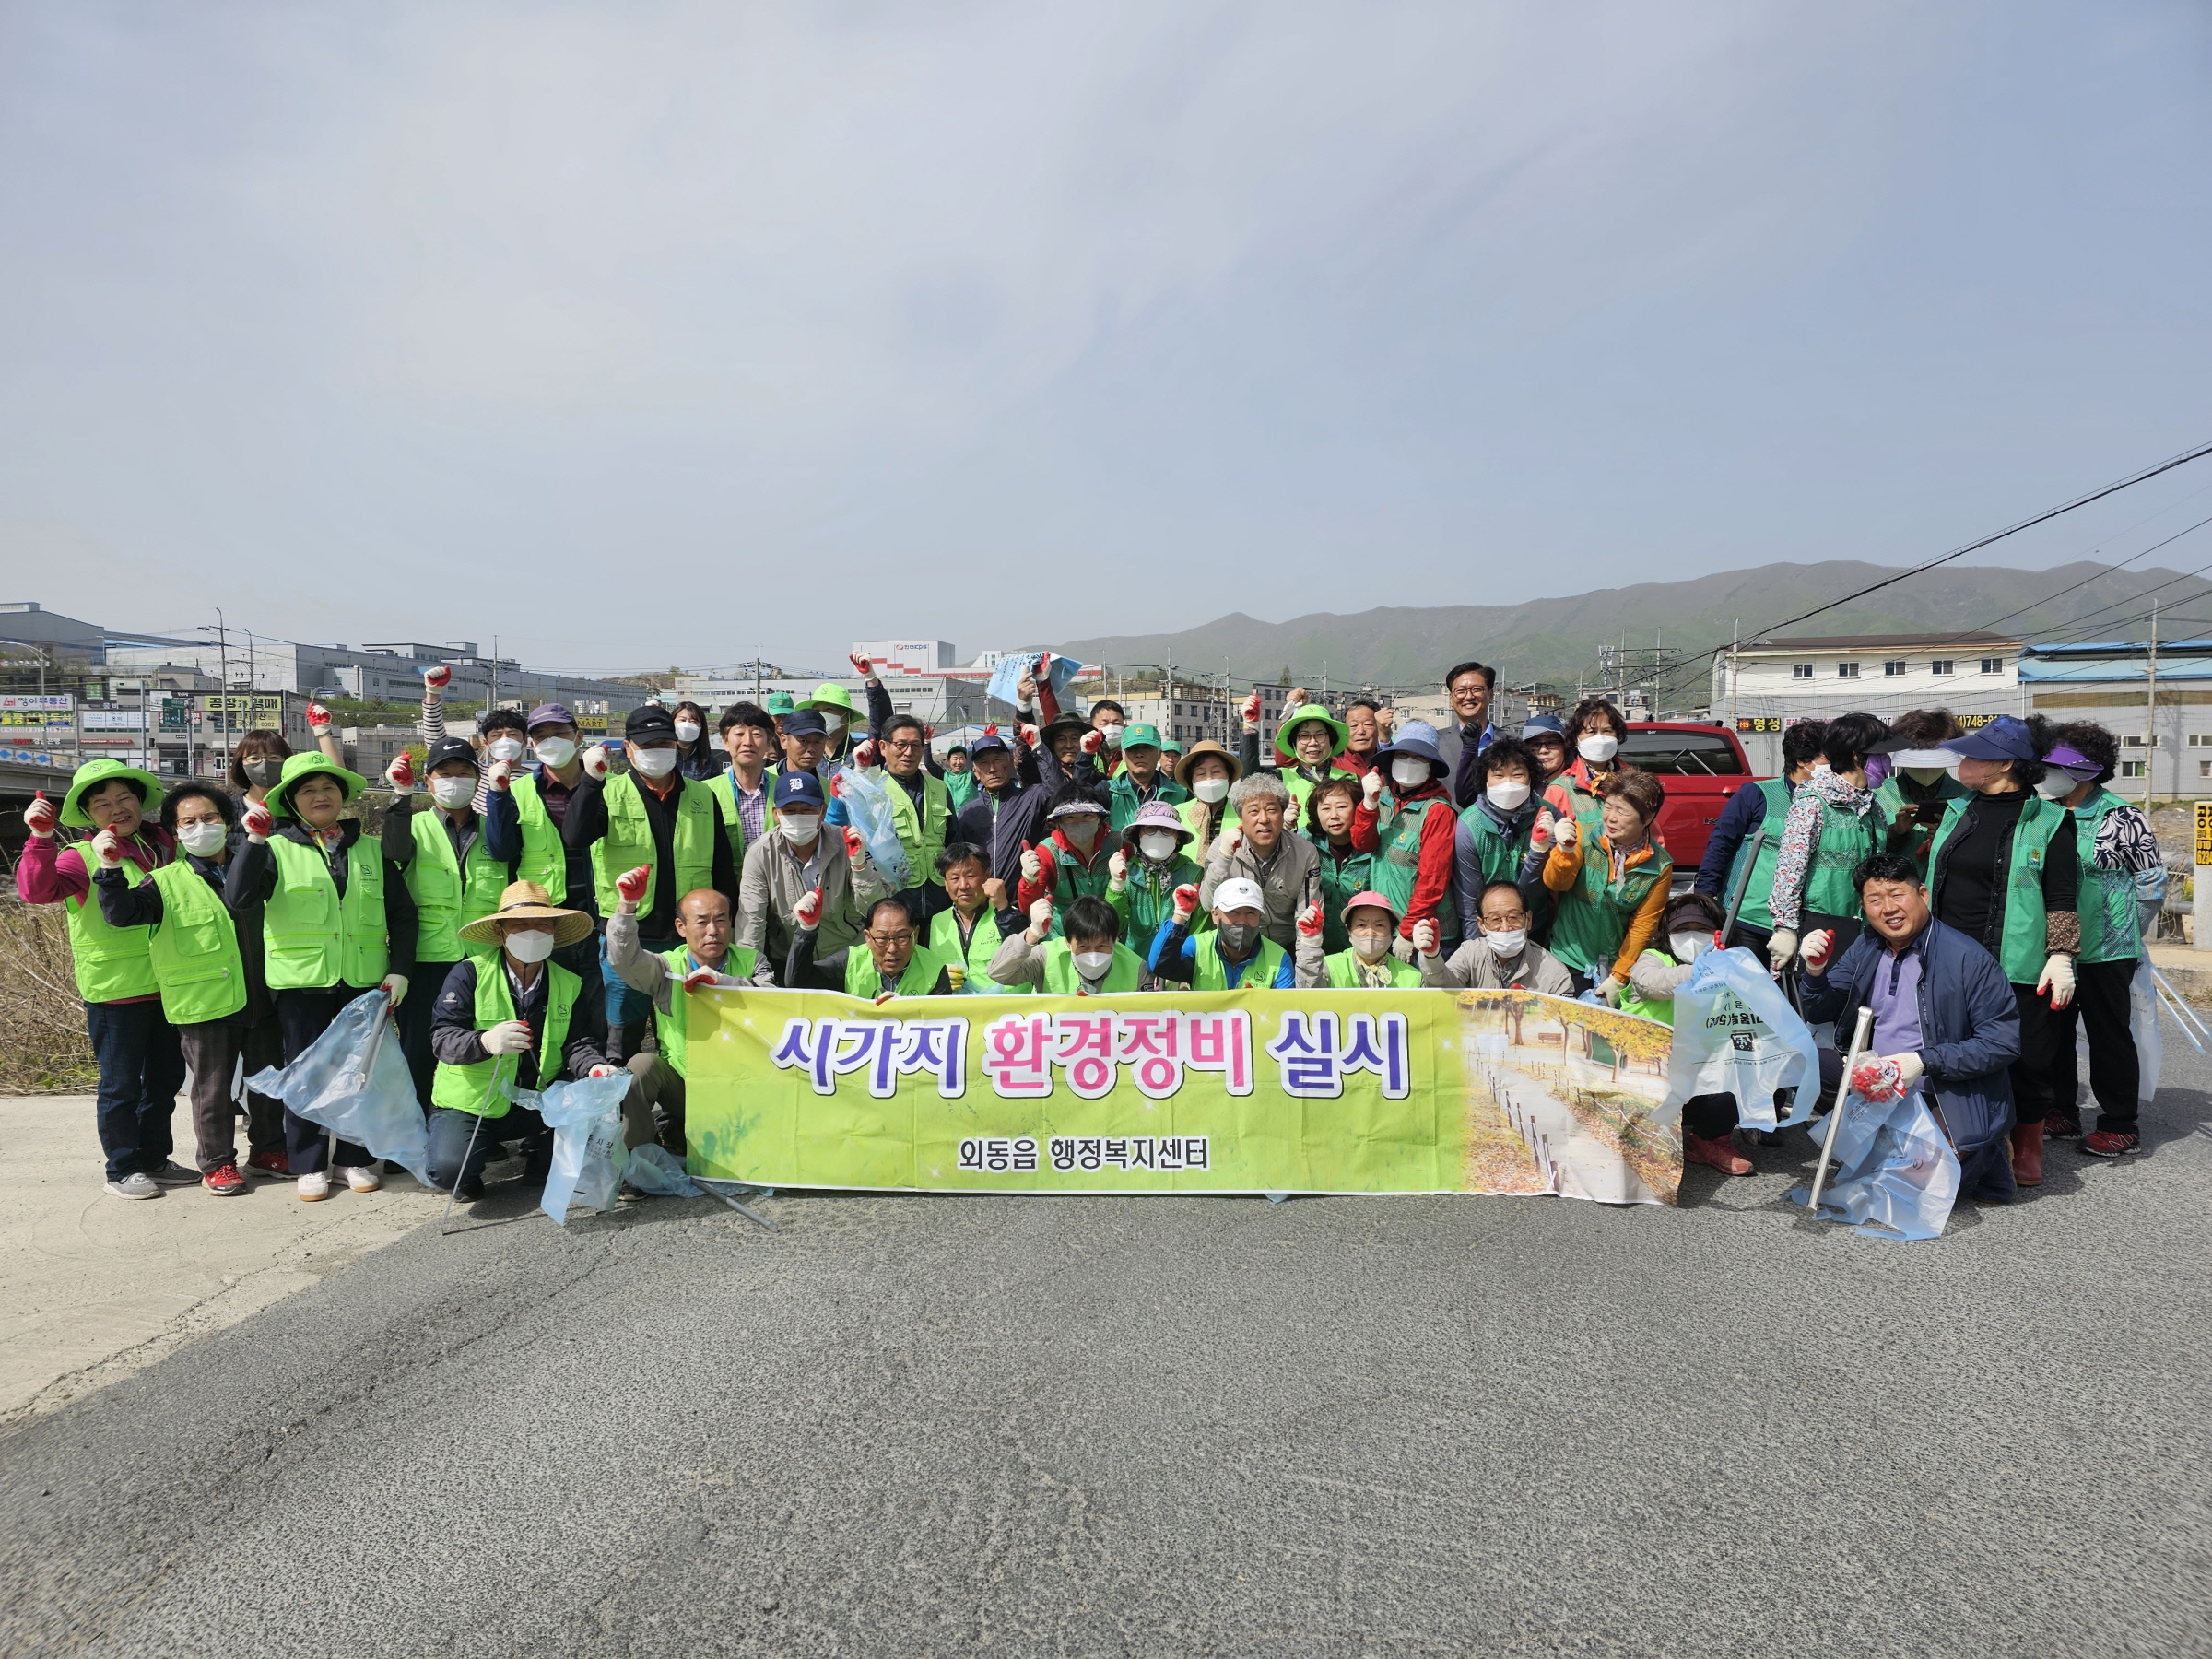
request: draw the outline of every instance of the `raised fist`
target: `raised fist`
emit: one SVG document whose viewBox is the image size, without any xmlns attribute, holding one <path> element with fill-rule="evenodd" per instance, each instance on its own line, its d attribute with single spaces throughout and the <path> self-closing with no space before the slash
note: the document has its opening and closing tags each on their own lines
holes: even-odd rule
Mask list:
<svg viewBox="0 0 2212 1659">
<path fill-rule="evenodd" d="M 112 869 L 120 866 L 123 855 L 123 841 L 112 828 L 100 830 L 92 839 L 91 846 L 102 869 Z"/>
<path fill-rule="evenodd" d="M 582 762 L 584 771 L 594 778 L 604 780 L 608 775 L 609 766 L 606 746 L 603 743 L 592 745 L 583 751 Z"/>
<path fill-rule="evenodd" d="M 1324 927 L 1324 913 L 1322 905 L 1316 901 L 1312 903 L 1300 914 L 1296 924 L 1297 930 L 1300 935 L 1310 937 L 1317 937 L 1322 934 Z"/>
<path fill-rule="evenodd" d="M 843 830 L 844 842 L 850 862 L 856 867 L 865 862 L 866 855 L 865 840 L 859 830 L 848 825 Z"/>
<path fill-rule="evenodd" d="M 721 976 L 718 971 L 710 967 L 701 966 L 692 969 L 682 979 L 682 989 L 688 993 L 713 985 Z"/>
<path fill-rule="evenodd" d="M 1551 845 L 1553 818 L 1547 812 L 1540 812 L 1532 824 L 1530 833 L 1530 847 L 1533 852 L 1547 853 Z"/>
<path fill-rule="evenodd" d="M 1800 944 L 1800 952 L 1806 970 L 1818 975 L 1824 971 L 1834 947 L 1835 936 L 1832 930 L 1821 929 L 1806 935 Z"/>
<path fill-rule="evenodd" d="M 396 792 L 403 794 L 412 793 L 416 785 L 412 757 L 409 752 L 402 750 L 386 769 L 385 776 L 387 781 Z"/>
<path fill-rule="evenodd" d="M 867 656 L 856 653 L 849 653 L 849 661 L 859 674 L 865 678 L 872 680 L 877 677 L 877 670 L 871 659 Z"/>
<path fill-rule="evenodd" d="M 1117 891 L 1126 880 L 1129 859 L 1128 851 L 1124 848 L 1118 848 L 1110 855 L 1108 863 L 1110 881 Z"/>
<path fill-rule="evenodd" d="M 863 769 L 874 767 L 877 762 L 878 747 L 875 739 L 871 738 L 863 741 L 853 748 L 852 757 L 853 764 Z"/>
<path fill-rule="evenodd" d="M 794 907 L 794 918 L 801 929 L 814 929 L 819 925 L 824 904 L 823 890 L 818 885 L 799 899 Z"/>
<path fill-rule="evenodd" d="M 41 839 L 49 838 L 53 834 L 56 818 L 56 808 L 41 790 L 35 794 L 33 802 L 26 807 L 23 815 L 26 827 L 30 835 Z"/>
<path fill-rule="evenodd" d="M 310 701 L 305 708 L 305 718 L 310 728 L 318 737 L 327 731 L 332 723 L 332 715 L 328 709 L 317 701 Z"/>
<path fill-rule="evenodd" d="M 1375 712 L 1379 729 L 1386 733 L 1394 727 L 1397 718 L 1396 711 L 1391 706 L 1386 706 Z"/>
<path fill-rule="evenodd" d="M 1240 827 L 1230 826 L 1222 832 L 1213 844 L 1209 856 L 1217 853 L 1223 858 L 1232 857 L 1241 845 L 1243 840 Z"/>
<path fill-rule="evenodd" d="M 1552 830 L 1553 838 L 1559 846 L 1571 847 L 1576 844 L 1579 837 L 1579 823 L 1573 817 L 1561 815 L 1555 818 Z"/>
<path fill-rule="evenodd" d="M 1037 694 L 1037 680 L 1033 671 L 1025 670 L 1018 682 L 1017 690 L 1019 706 L 1025 709 L 1033 706 Z"/>
<path fill-rule="evenodd" d="M 652 871 L 652 865 L 641 865 L 621 874 L 615 878 L 618 894 L 622 900 L 634 904 L 642 901 L 649 886 Z"/>
<path fill-rule="evenodd" d="M 1080 740 L 1081 751 L 1086 755 L 1095 758 L 1105 746 L 1105 735 L 1101 730 L 1094 729 L 1086 733 Z"/>
<path fill-rule="evenodd" d="M 452 669 L 449 665 L 440 665 L 422 671 L 427 692 L 441 692 L 450 684 L 452 677 Z"/>
<path fill-rule="evenodd" d="M 1309 693 L 1302 688 L 1293 688 L 1285 697 L 1285 712 L 1310 700 Z"/>
<path fill-rule="evenodd" d="M 1033 847 L 1025 847 L 1020 855 L 1019 867 L 1023 879 L 1033 883 L 1041 879 L 1042 873 L 1042 863 L 1039 854 Z"/>
<path fill-rule="evenodd" d="M 1006 908 L 1008 900 L 1005 882 L 994 876 L 984 881 L 982 889 L 988 906 L 994 912 Z"/>
<path fill-rule="evenodd" d="M 1241 707 L 1242 721 L 1246 730 L 1256 730 L 1261 712 L 1261 696 L 1255 691 L 1248 696 Z"/>
<path fill-rule="evenodd" d="M 1053 913 L 1053 902 L 1049 895 L 1035 900 L 1028 909 L 1031 931 L 1041 938 L 1049 932 Z"/>
<path fill-rule="evenodd" d="M 491 790 L 503 793 L 511 790 L 514 767 L 511 761 L 500 759 L 493 762 L 488 775 L 488 785 Z"/>
<path fill-rule="evenodd" d="M 253 842 L 264 842 L 274 830 L 274 818 L 269 808 L 263 802 L 248 802 L 241 814 L 241 824 Z"/>
<path fill-rule="evenodd" d="M 1183 884 L 1175 888 L 1172 895 L 1173 907 L 1179 921 L 1186 922 L 1194 914 L 1198 905 L 1200 895 L 1199 888 L 1192 884 Z"/>
<path fill-rule="evenodd" d="M 1040 735 L 1039 730 L 1034 724 L 1023 724 L 1018 727 L 1018 734 L 1019 740 L 1024 746 L 1035 749 Z"/>
<path fill-rule="evenodd" d="M 1418 953 L 1426 956 L 1435 956 L 1440 947 L 1440 924 L 1434 917 L 1420 919 L 1414 924 L 1411 935 L 1413 945 Z"/>
<path fill-rule="evenodd" d="M 986 723 L 982 730 L 982 735 L 986 736 L 994 736 L 999 735 L 1000 729 L 996 722 Z"/>
<path fill-rule="evenodd" d="M 1383 781 L 1379 770 L 1371 769 L 1362 778 L 1362 788 L 1365 803 L 1371 809 L 1377 806 L 1384 787 Z"/>
</svg>

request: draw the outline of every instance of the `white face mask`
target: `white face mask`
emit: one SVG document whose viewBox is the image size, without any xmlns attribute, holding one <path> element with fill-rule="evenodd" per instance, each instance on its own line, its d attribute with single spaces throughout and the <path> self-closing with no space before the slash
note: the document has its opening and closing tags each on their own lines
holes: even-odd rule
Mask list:
<svg viewBox="0 0 2212 1659">
<path fill-rule="evenodd" d="M 505 950 L 517 961 L 527 964 L 542 962 L 551 955 L 556 946 L 553 932 L 543 930 L 512 933 L 505 941 Z"/>
<path fill-rule="evenodd" d="M 565 768 L 574 759 L 578 750 L 577 742 L 565 738 L 549 738 L 537 741 L 534 747 L 537 758 L 543 765 L 557 771 Z"/>
<path fill-rule="evenodd" d="M 1079 815 L 1060 819 L 1057 823 L 1058 830 L 1070 844 L 1079 848 L 1088 848 L 1095 842 L 1101 819 L 1090 815 Z"/>
<path fill-rule="evenodd" d="M 1104 747 L 1112 749 L 1119 749 L 1122 745 L 1123 727 L 1117 724 L 1111 724 L 1100 729 L 1102 733 Z"/>
<path fill-rule="evenodd" d="M 1390 770 L 1392 782 L 1400 789 L 1409 791 L 1417 789 L 1428 782 L 1431 774 L 1430 763 L 1418 757 L 1398 757 L 1392 760 Z"/>
<path fill-rule="evenodd" d="M 844 718 L 836 716 L 825 716 L 829 743 L 833 746 L 842 737 L 846 730 L 847 723 Z"/>
<path fill-rule="evenodd" d="M 1140 833 L 1138 840 L 1140 852 L 1149 861 L 1163 863 L 1171 858 L 1178 849 L 1180 838 L 1171 831 L 1156 830 Z"/>
<path fill-rule="evenodd" d="M 1689 962 L 1699 957 L 1712 944 L 1712 935 L 1701 933 L 1670 934 L 1669 940 L 1671 951 L 1678 962 Z"/>
<path fill-rule="evenodd" d="M 650 779 L 667 776 L 678 763 L 678 754 L 674 748 L 642 748 L 635 751 L 630 759 L 633 768 Z"/>
<path fill-rule="evenodd" d="M 1077 951 L 1071 953 L 1071 959 L 1082 979 L 1093 982 L 1100 980 L 1112 965 L 1113 958 L 1112 951 Z"/>
<path fill-rule="evenodd" d="M 702 728 L 698 723 L 690 721 L 677 721 L 674 726 L 676 735 L 680 743 L 688 745 L 697 741 L 700 735 Z"/>
<path fill-rule="evenodd" d="M 488 746 L 487 752 L 491 759 L 512 761 L 520 759 L 524 751 L 524 745 L 521 739 L 511 737 L 503 737 L 494 740 Z"/>
<path fill-rule="evenodd" d="M 1227 779 L 1216 776 L 1211 776 L 1194 782 L 1192 787 L 1194 795 L 1200 802 L 1210 805 L 1222 801 L 1229 792 L 1230 784 Z"/>
<path fill-rule="evenodd" d="M 1350 945 L 1360 959 L 1370 963 L 1380 961 L 1391 950 L 1391 934 L 1385 930 L 1366 929 L 1349 934 Z"/>
<path fill-rule="evenodd" d="M 1900 769 L 1905 777 L 1924 786 L 1934 782 L 1947 775 L 1947 768 L 1908 767 Z"/>
<path fill-rule="evenodd" d="M 1612 759 L 1618 752 L 1620 740 L 1608 734 L 1585 735 L 1578 739 L 1576 748 L 1581 758 L 1595 765 L 1601 765 Z"/>
<path fill-rule="evenodd" d="M 1484 942 L 1492 954 L 1502 960 L 1510 960 L 1519 956 L 1525 947 L 1527 935 L 1525 928 L 1503 931 L 1486 931 L 1483 935 Z"/>
<path fill-rule="evenodd" d="M 1505 781 L 1488 784 L 1485 792 L 1489 802 L 1500 810 L 1508 813 L 1513 812 L 1525 804 L 1531 794 L 1530 786 L 1526 782 Z"/>
<path fill-rule="evenodd" d="M 472 777 L 440 776 L 429 780 L 430 792 L 437 805 L 452 810 L 469 806 L 474 796 L 477 782 Z"/>
<path fill-rule="evenodd" d="M 2061 771 L 2051 771 L 2034 786 L 2035 792 L 2045 800 L 2058 801 L 2069 794 L 2078 786 L 2077 781 Z"/>
<path fill-rule="evenodd" d="M 776 815 L 777 829 L 786 841 L 795 846 L 808 846 L 818 838 L 820 821 L 819 815 L 810 812 L 789 812 L 779 810 Z"/>
<path fill-rule="evenodd" d="M 192 855 L 203 858 L 211 857 L 225 845 L 228 834 L 226 827 L 219 821 L 203 821 L 179 827 L 176 831 L 176 839 L 184 851 Z"/>
</svg>

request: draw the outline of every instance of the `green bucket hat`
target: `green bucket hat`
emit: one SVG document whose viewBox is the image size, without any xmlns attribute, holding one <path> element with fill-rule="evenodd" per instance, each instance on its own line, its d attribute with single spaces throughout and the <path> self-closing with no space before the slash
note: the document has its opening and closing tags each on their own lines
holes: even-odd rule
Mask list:
<svg viewBox="0 0 2212 1659">
<path fill-rule="evenodd" d="M 142 814 L 150 818 L 159 812 L 164 792 L 156 775 L 112 759 L 102 758 L 84 762 L 74 773 L 59 811 L 59 822 L 71 828 L 96 828 L 81 806 L 84 794 L 118 779 L 137 784 L 142 795 Z"/>
<path fill-rule="evenodd" d="M 310 777 L 323 775 L 334 777 L 340 782 L 345 802 L 351 802 L 367 788 L 367 781 L 359 775 L 339 765 L 318 751 L 294 753 L 286 759 L 278 784 L 268 792 L 267 802 L 272 813 L 278 817 L 294 817 L 289 804 L 296 786 Z"/>
<path fill-rule="evenodd" d="M 1121 747 L 1124 751 L 1137 747 L 1163 747 L 1160 734 L 1156 726 L 1147 724 L 1131 724 L 1124 726 L 1122 733 Z"/>
<path fill-rule="evenodd" d="M 859 712 L 850 694 L 843 687 L 832 682 L 825 682 L 817 686 L 811 694 L 800 706 L 822 712 L 836 710 L 850 717 Z"/>
<path fill-rule="evenodd" d="M 1332 755 L 1341 754 L 1348 737 L 1347 728 L 1331 715 L 1320 704 L 1303 703 L 1287 712 L 1278 724 L 1273 740 L 1278 756 L 1295 762 L 1296 755 L 1292 743 L 1299 724 L 1317 721 L 1325 725 L 1332 735 Z"/>
<path fill-rule="evenodd" d="M 772 717 L 788 715 L 796 712 L 796 706 L 793 695 L 787 691 L 772 691 L 766 696 L 765 712 Z"/>
</svg>

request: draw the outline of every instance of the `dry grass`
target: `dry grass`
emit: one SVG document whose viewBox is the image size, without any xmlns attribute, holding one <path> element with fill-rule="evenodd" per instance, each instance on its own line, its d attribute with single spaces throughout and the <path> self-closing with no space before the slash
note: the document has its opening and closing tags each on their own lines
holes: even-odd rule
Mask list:
<svg viewBox="0 0 2212 1659">
<path fill-rule="evenodd" d="M 59 905 L 27 906 L 17 898 L 11 881 L 0 897 L 0 1093 L 83 1092 L 93 1088 L 98 1076 L 86 1027 L 84 1007 L 76 990 L 63 911 Z"/>
</svg>

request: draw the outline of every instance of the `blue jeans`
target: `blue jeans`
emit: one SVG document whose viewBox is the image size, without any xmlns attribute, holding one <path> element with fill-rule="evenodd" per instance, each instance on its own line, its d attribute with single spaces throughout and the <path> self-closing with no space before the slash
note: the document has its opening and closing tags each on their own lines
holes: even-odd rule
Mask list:
<svg viewBox="0 0 2212 1659">
<path fill-rule="evenodd" d="M 606 999 L 606 1013 L 608 1025 L 635 1025 L 652 1018 L 653 1006 L 651 997 L 630 986 L 606 959 L 604 934 L 600 941 L 600 967 Z"/>
<path fill-rule="evenodd" d="M 88 1031 L 98 1064 L 97 1125 L 110 1182 L 135 1173 L 154 1174 L 168 1163 L 173 1147 L 171 1119 L 186 1070 L 175 1030 L 167 1023 L 158 998 L 137 1002 L 86 1004 Z"/>
</svg>

